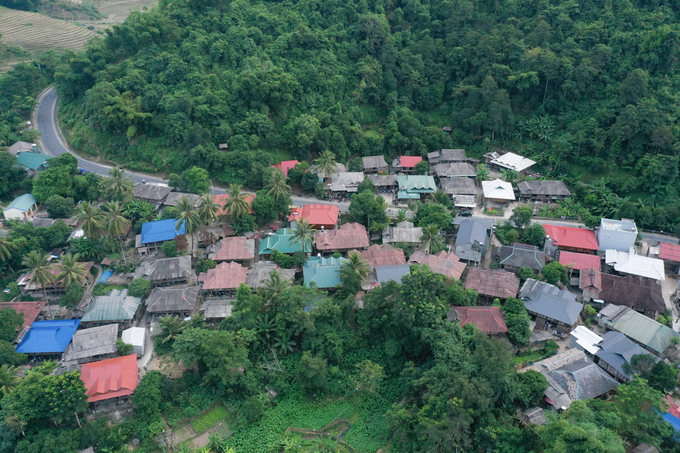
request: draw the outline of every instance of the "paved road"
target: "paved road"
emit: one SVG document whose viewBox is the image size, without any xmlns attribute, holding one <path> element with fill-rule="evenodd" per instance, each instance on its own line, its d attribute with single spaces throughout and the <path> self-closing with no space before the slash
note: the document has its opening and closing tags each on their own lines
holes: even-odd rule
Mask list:
<svg viewBox="0 0 680 453">
<path fill-rule="evenodd" d="M 69 148 L 61 133 L 56 119 L 58 94 L 54 88 L 48 88 L 38 99 L 38 105 L 33 115 L 33 124 L 42 134 L 39 140 L 41 149 L 50 156 L 57 157 L 65 153 L 70 153 L 77 158 L 79 168 L 107 177 L 111 167 L 81 158 Z M 167 184 L 168 181 L 153 175 L 137 172 L 125 171 L 125 175 L 135 182 L 140 183 L 144 181 L 150 183 L 160 183 Z M 293 203 L 298 206 L 311 203 L 319 203 L 319 199 L 304 197 L 293 197 Z M 347 211 L 350 203 L 344 202 L 330 202 L 326 201 L 325 204 L 332 204 L 338 206 L 341 211 Z M 212 194 L 222 194 L 226 192 L 224 188 L 215 186 Z"/>
</svg>

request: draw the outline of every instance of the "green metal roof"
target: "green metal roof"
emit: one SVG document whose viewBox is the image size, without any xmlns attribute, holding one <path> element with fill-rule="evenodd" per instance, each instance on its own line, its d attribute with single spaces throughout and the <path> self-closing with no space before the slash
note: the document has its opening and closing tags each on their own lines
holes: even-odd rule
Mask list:
<svg viewBox="0 0 680 453">
<path fill-rule="evenodd" d="M 27 212 L 31 209 L 30 208 L 36 204 L 36 200 L 32 194 L 24 194 L 14 199 L 10 205 L 6 207 L 3 211 L 6 211 L 12 209 L 16 209 L 20 211 Z"/>
<path fill-rule="evenodd" d="M 320 288 L 332 288 L 340 283 L 340 265 L 348 260 L 344 258 L 322 258 L 314 257 L 306 261 L 304 267 L 304 283 L 307 287 L 313 282 Z"/>
<path fill-rule="evenodd" d="M 127 290 L 118 291 L 114 290 L 105 296 L 98 296 L 93 299 L 82 319 L 82 322 L 119 321 L 132 320 L 141 303 L 142 299 L 137 297 L 128 296 Z"/>
<path fill-rule="evenodd" d="M 17 155 L 17 163 L 29 169 L 38 171 L 42 167 L 46 167 L 48 166 L 47 162 L 50 158 L 46 154 L 38 153 L 22 152 Z"/>
<path fill-rule="evenodd" d="M 411 193 L 434 193 L 436 189 L 435 179 L 431 176 L 419 175 L 407 175 L 405 176 L 398 176 L 397 181 L 398 181 L 399 191 L 405 191 Z"/>
<path fill-rule="evenodd" d="M 608 320 L 604 321 L 614 329 L 624 334 L 634 340 L 662 354 L 671 343 L 671 339 L 680 335 L 673 330 L 631 309 L 613 321 Z"/>
<path fill-rule="evenodd" d="M 273 249 L 285 254 L 292 254 L 297 251 L 303 251 L 307 253 L 311 253 L 311 244 L 306 244 L 304 251 L 301 244 L 292 242 L 292 239 L 295 233 L 295 229 L 281 229 L 274 234 L 262 240 L 260 244 L 259 254 L 262 255 L 272 254 Z"/>
</svg>

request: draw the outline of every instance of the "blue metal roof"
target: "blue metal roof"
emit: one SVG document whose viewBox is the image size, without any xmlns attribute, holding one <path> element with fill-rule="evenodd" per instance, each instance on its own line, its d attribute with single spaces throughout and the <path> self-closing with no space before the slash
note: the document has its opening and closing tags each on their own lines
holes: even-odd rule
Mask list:
<svg viewBox="0 0 680 453">
<path fill-rule="evenodd" d="M 69 320 L 41 321 L 34 322 L 20 344 L 15 350 L 20 353 L 31 353 L 38 354 L 59 353 L 64 352 L 71 340 L 81 321 L 80 319 L 73 319 Z"/>
<path fill-rule="evenodd" d="M 13 200 L 11 204 L 4 209 L 4 211 L 11 209 L 16 209 L 24 212 L 28 212 L 32 206 L 36 204 L 36 200 L 32 194 L 27 193 L 18 197 Z"/>
<path fill-rule="evenodd" d="M 186 233 L 186 222 L 183 222 L 178 231 L 176 228 L 177 220 L 175 219 L 168 219 L 157 221 L 144 223 L 142 226 L 141 239 L 141 243 L 145 244 L 158 242 L 162 242 L 174 239 L 175 237 Z"/>
<path fill-rule="evenodd" d="M 669 413 L 667 413 L 662 415 L 662 418 L 671 424 L 676 432 L 680 431 L 680 419 Z"/>
<path fill-rule="evenodd" d="M 386 283 L 391 280 L 393 280 L 398 283 L 401 283 L 402 277 L 410 274 L 410 266 L 407 264 L 401 264 L 399 265 L 393 265 L 375 266 L 376 276 L 378 283 L 382 284 Z"/>
</svg>

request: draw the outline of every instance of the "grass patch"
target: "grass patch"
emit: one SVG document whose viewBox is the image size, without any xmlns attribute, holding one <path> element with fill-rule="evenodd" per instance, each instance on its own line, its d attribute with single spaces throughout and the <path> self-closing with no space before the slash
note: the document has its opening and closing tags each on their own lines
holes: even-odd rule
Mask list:
<svg viewBox="0 0 680 453">
<path fill-rule="evenodd" d="M 203 433 L 222 420 L 226 418 L 229 414 L 226 408 L 222 406 L 218 406 L 208 411 L 202 415 L 191 423 L 192 426 L 197 435 Z"/>
<path fill-rule="evenodd" d="M 121 290 L 126 289 L 126 286 L 119 286 L 121 285 L 116 286 L 103 284 L 98 284 L 93 288 L 92 295 L 95 297 L 99 296 L 103 296 L 108 292 L 115 289 L 116 290 Z"/>
</svg>

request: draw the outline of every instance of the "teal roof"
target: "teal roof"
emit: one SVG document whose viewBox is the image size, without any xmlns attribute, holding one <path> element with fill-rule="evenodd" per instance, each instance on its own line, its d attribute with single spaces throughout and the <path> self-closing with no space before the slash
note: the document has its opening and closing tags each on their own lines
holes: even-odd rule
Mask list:
<svg viewBox="0 0 680 453">
<path fill-rule="evenodd" d="M 31 209 L 30 208 L 36 204 L 36 200 L 32 194 L 24 194 L 14 199 L 10 205 L 6 207 L 3 211 L 6 211 L 12 209 L 16 209 L 20 211 L 27 212 Z"/>
<path fill-rule="evenodd" d="M 142 302 L 141 298 L 129 296 L 126 289 L 124 290 L 113 290 L 104 296 L 98 296 L 93 299 L 82 318 L 82 322 L 94 322 L 121 321 L 132 320 Z"/>
<path fill-rule="evenodd" d="M 340 283 L 340 267 L 342 263 L 347 261 L 347 259 L 341 258 L 322 258 L 314 257 L 306 261 L 304 267 L 304 285 L 309 286 L 313 281 L 318 288 L 332 288 Z"/>
<path fill-rule="evenodd" d="M 400 190 L 399 192 L 398 190 L 398 199 L 420 199 L 420 194 L 416 193 L 408 193 L 410 192 Z"/>
<path fill-rule="evenodd" d="M 605 320 L 605 324 L 622 333 L 641 344 L 661 354 L 665 351 L 671 343 L 672 338 L 680 336 L 679 333 L 631 309 L 629 309 L 614 320 Z"/>
<path fill-rule="evenodd" d="M 287 254 L 292 254 L 297 251 L 303 251 L 302 245 L 298 243 L 294 243 L 292 239 L 295 233 L 295 229 L 281 229 L 274 234 L 262 240 L 260 244 L 259 253 L 261 255 L 271 254 L 273 250 L 277 250 L 282 253 Z M 304 252 L 311 253 L 311 244 L 306 244 Z"/>
<path fill-rule="evenodd" d="M 435 179 L 431 176 L 419 175 L 407 175 L 405 176 L 398 176 L 397 181 L 398 181 L 399 191 L 405 191 L 411 193 L 434 193 L 436 189 Z"/>
<path fill-rule="evenodd" d="M 46 167 L 48 166 L 47 162 L 49 158 L 46 154 L 26 152 L 22 152 L 17 155 L 17 163 L 29 169 L 38 171 L 42 167 Z"/>
</svg>

